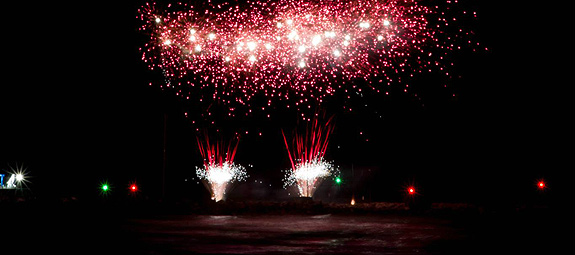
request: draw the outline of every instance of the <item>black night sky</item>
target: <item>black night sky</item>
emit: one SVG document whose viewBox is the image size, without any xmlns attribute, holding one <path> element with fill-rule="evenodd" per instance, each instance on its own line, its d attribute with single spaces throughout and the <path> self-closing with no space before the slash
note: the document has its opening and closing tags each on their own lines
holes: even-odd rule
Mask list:
<svg viewBox="0 0 575 255">
<path fill-rule="evenodd" d="M 450 81 L 451 87 L 443 88 L 433 75 L 423 76 L 417 85 L 422 100 L 399 93 L 384 100 L 368 99 L 374 105 L 369 111 L 347 114 L 336 111 L 336 129 L 326 156 L 339 164 L 349 188 L 376 201 L 400 201 L 404 185 L 416 183 L 430 200 L 503 204 L 524 202 L 534 194 L 535 181 L 545 178 L 556 201 L 572 205 L 574 190 L 574 78 L 573 3 L 535 4 L 525 2 L 471 1 L 468 5 L 479 13 L 477 22 L 470 25 L 488 51 L 456 56 L 454 72 L 461 77 Z M 15 2 L 3 5 L 8 14 L 4 16 L 3 82 L 0 92 L 0 167 L 4 172 L 17 165 L 27 167 L 33 192 L 37 197 L 68 196 L 88 197 L 98 196 L 98 184 L 105 179 L 121 190 L 135 180 L 148 197 L 160 197 L 163 155 L 164 116 L 167 116 L 166 196 L 198 199 L 207 195 L 205 190 L 193 180 L 195 167 L 201 163 L 194 130 L 184 116 L 180 99 L 172 94 L 148 83 L 159 75 L 148 70 L 140 58 L 139 48 L 146 38 L 138 32 L 137 8 L 143 3 L 130 1 L 81 2 L 72 4 Z M 242 136 L 236 160 L 245 165 L 250 164 L 248 183 L 261 180 L 272 185 L 267 191 L 252 184 L 238 187 L 239 199 L 274 199 L 281 189 L 282 170 L 290 167 L 280 129 L 292 130 L 296 123 L 294 114 L 270 120 L 256 116 L 248 121 L 230 121 L 251 132 Z"/>
</svg>

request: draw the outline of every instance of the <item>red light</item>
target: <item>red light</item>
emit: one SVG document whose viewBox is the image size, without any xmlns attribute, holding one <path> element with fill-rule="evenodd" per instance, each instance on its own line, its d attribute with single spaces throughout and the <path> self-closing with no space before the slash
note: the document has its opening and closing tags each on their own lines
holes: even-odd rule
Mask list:
<svg viewBox="0 0 575 255">
<path fill-rule="evenodd" d="M 133 183 L 130 187 L 130 189 L 132 192 L 136 192 L 137 190 L 137 186 L 134 184 Z"/>
<path fill-rule="evenodd" d="M 539 181 L 537 185 L 539 189 L 544 189 L 545 187 L 545 183 L 543 181 Z"/>
<path fill-rule="evenodd" d="M 414 187 L 409 187 L 408 189 L 408 193 L 411 194 L 415 194 L 415 190 Z"/>
</svg>

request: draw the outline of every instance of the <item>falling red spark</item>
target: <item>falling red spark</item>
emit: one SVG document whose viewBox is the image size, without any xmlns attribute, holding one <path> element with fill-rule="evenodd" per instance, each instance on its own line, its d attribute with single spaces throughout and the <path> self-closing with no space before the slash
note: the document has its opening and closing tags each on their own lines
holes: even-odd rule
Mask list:
<svg viewBox="0 0 575 255">
<path fill-rule="evenodd" d="M 221 140 L 213 144 L 211 143 L 207 133 L 206 132 L 205 137 L 205 142 L 198 137 L 197 136 L 197 141 L 199 149 L 201 155 L 204 160 L 204 165 L 207 167 L 211 165 L 217 165 L 221 166 L 225 162 L 233 162 L 236 154 L 239 143 L 239 139 L 235 140 L 235 139 L 227 143 Z"/>
<path fill-rule="evenodd" d="M 282 133 L 292 167 L 294 170 L 296 167 L 295 159 L 299 162 L 310 162 L 316 159 L 323 158 L 327 149 L 330 134 L 332 133 L 334 126 L 332 125 L 333 115 L 324 123 L 319 122 L 318 118 L 314 118 L 310 126 L 306 129 L 305 134 L 296 133 L 296 134 L 293 140 L 292 151 L 290 151 L 290 146 L 282 129 Z"/>
</svg>

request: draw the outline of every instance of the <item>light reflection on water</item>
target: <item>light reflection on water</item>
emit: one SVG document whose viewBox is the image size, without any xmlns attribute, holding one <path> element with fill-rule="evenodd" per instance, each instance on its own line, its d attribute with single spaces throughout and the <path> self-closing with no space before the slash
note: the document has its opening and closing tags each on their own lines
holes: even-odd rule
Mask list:
<svg viewBox="0 0 575 255">
<path fill-rule="evenodd" d="M 205 254 L 219 253 L 232 254 L 305 253 L 334 254 L 408 254 L 412 253 L 427 254 L 425 247 L 438 240 L 445 241 L 461 239 L 461 234 L 455 229 L 450 227 L 447 221 L 429 218 L 394 216 L 369 216 L 333 215 L 327 214 L 314 216 L 306 215 L 220 216 L 173 216 L 162 219 L 143 219 L 131 220 L 125 227 L 125 231 L 137 233 L 138 238 L 134 240 L 142 253 L 156 254 L 187 252 Z"/>
</svg>

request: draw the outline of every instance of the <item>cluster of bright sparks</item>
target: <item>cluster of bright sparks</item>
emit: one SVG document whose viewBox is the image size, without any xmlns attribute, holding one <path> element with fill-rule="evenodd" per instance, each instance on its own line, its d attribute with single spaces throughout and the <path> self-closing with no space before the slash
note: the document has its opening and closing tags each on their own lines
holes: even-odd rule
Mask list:
<svg viewBox="0 0 575 255">
<path fill-rule="evenodd" d="M 226 193 L 227 188 L 229 183 L 237 181 L 243 181 L 247 178 L 247 174 L 246 170 L 243 166 L 235 164 L 232 162 L 227 162 L 227 161 L 220 164 L 210 164 L 206 166 L 196 168 L 196 173 L 199 178 L 206 181 L 209 185 L 209 189 L 213 200 L 218 201 L 225 199 Z"/>
<path fill-rule="evenodd" d="M 306 129 L 300 132 L 296 132 L 290 144 L 282 130 L 282 132 L 289 158 L 292 166 L 291 170 L 286 171 L 286 175 L 284 179 L 284 188 L 296 184 L 300 197 L 312 197 L 316 189 L 326 177 L 336 175 L 338 170 L 332 163 L 324 159 L 329 141 L 329 137 L 332 132 L 334 127 L 333 122 L 333 116 L 324 122 L 320 121 L 318 114 L 314 119 L 306 125 Z"/>
<path fill-rule="evenodd" d="M 248 176 L 245 167 L 234 163 L 234 160 L 239 140 L 234 145 L 233 141 L 226 144 L 221 141 L 213 144 L 209 142 L 211 141 L 206 134 L 205 142 L 198 138 L 198 144 L 201 154 L 204 159 L 204 163 L 203 167 L 196 167 L 196 174 L 202 181 L 211 194 L 213 200 L 218 201 L 225 199 L 229 184 L 234 182 L 246 180 Z"/>
<path fill-rule="evenodd" d="M 322 158 L 318 158 L 310 161 L 306 161 L 298 163 L 294 168 L 285 172 L 287 173 L 284 179 L 284 186 L 287 187 L 295 184 L 297 186 L 300 197 L 312 197 L 316 189 L 324 178 L 334 175 L 334 174 L 337 169 L 331 162 L 327 162 Z"/>
<path fill-rule="evenodd" d="M 163 8 L 154 3 L 148 3 L 140 9 L 140 19 L 145 22 L 141 29 L 150 36 L 149 41 L 141 49 L 142 59 L 150 69 L 162 69 L 166 82 L 166 86 L 175 90 L 177 94 L 188 99 L 197 97 L 201 101 L 218 102 L 228 106 L 229 116 L 235 116 L 239 107 L 251 110 L 256 107 L 251 103 L 256 95 L 262 95 L 267 101 L 261 108 L 272 107 L 272 102 L 285 101 L 287 107 L 306 108 L 322 103 L 327 97 L 339 92 L 350 94 L 363 93 L 362 89 L 387 94 L 392 83 L 404 84 L 406 93 L 409 86 L 407 79 L 417 73 L 437 71 L 449 76 L 446 66 L 453 65 L 445 59 L 451 51 L 459 49 L 462 41 L 471 46 L 476 46 L 469 38 L 470 33 L 458 27 L 457 18 L 445 15 L 445 8 L 457 2 L 448 0 L 436 6 L 424 6 L 413 0 L 308 0 L 304 1 L 288 0 L 273 1 L 248 1 L 243 4 L 224 2 L 193 5 L 184 3 L 170 4 Z M 475 17 L 475 13 L 461 11 L 461 15 Z M 445 30 L 450 25 L 456 29 Z M 357 85 L 358 79 L 363 85 Z"/>
</svg>

